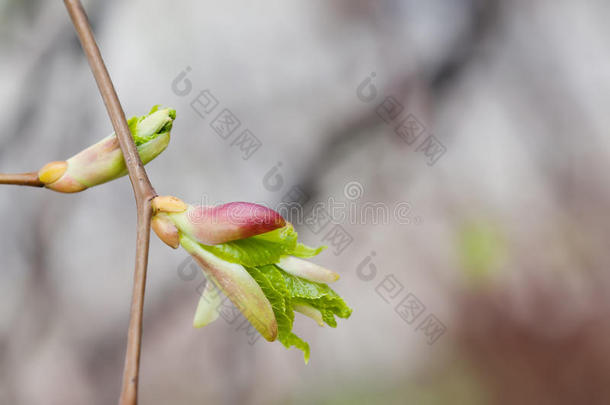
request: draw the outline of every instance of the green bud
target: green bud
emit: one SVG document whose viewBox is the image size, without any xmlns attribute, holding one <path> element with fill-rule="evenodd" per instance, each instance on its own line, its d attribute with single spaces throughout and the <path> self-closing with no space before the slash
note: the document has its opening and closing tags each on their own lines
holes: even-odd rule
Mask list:
<svg viewBox="0 0 610 405">
<path fill-rule="evenodd" d="M 119 178 L 128 173 L 119 144 L 118 139 L 114 133 L 75 155 L 64 162 L 52 162 L 44 166 L 39 172 L 39 179 L 44 183 L 46 187 L 59 192 L 72 193 Z M 175 110 L 167 108 L 159 110 L 156 105 L 147 116 L 132 117 L 128 122 L 129 128 L 143 164 L 147 164 L 167 148 L 169 143 L 171 127 L 176 116 Z"/>
</svg>

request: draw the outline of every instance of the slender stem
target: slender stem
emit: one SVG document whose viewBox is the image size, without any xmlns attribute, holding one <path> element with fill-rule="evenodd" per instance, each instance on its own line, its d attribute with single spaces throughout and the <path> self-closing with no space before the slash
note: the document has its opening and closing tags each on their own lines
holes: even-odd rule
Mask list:
<svg viewBox="0 0 610 405">
<path fill-rule="evenodd" d="M 38 187 L 42 187 L 45 185 L 38 178 L 38 174 L 35 172 L 27 172 L 29 173 L 9 174 L 4 174 L 0 173 L 0 184 L 7 184 Z"/>
<path fill-rule="evenodd" d="M 149 180 L 128 127 L 125 115 L 95 40 L 85 12 L 79 0 L 64 0 L 69 13 L 87 58 L 111 120 L 127 165 L 130 179 L 137 199 L 145 199 L 155 197 L 155 192 Z"/>
<path fill-rule="evenodd" d="M 139 370 L 141 347 L 143 316 L 143 311 L 147 269 L 150 232 L 150 226 L 152 214 L 151 204 L 151 200 L 146 200 L 143 207 L 138 209 L 137 224 L 137 242 L 136 259 L 131 307 L 130 312 L 130 321 L 128 331 L 126 353 L 124 367 L 122 387 L 119 404 L 122 405 L 136 405 L 138 392 Z"/>
<path fill-rule="evenodd" d="M 75 28 L 105 104 L 120 145 L 128 170 L 129 177 L 134 191 L 137 209 L 137 225 L 136 258 L 133 290 L 121 395 L 119 405 L 137 405 L 139 367 L 142 332 L 142 320 L 147 268 L 151 218 L 152 214 L 151 200 L 157 195 L 150 182 L 130 133 L 123 110 L 95 40 L 85 12 L 79 0 L 63 0 L 66 6 Z"/>
</svg>

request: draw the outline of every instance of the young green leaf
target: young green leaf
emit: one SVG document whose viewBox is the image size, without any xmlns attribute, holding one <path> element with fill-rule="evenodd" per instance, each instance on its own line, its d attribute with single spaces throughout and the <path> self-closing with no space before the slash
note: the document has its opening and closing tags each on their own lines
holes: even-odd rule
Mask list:
<svg viewBox="0 0 610 405">
<path fill-rule="evenodd" d="M 292 332 L 295 311 L 308 316 L 321 326 L 325 323 L 332 327 L 337 327 L 336 317 L 348 318 L 352 311 L 338 294 L 326 284 L 337 280 L 340 275 L 328 269 L 302 259 L 318 255 L 325 247 L 315 248 L 309 247 L 297 241 L 298 236 L 293 227 L 274 211 L 264 207 L 248 203 L 230 203 L 215 207 L 193 207 L 183 203 L 178 198 L 165 196 L 156 198 L 153 202 L 156 224 L 153 228 L 160 238 L 170 246 L 175 247 L 175 234 L 179 233 L 179 242 L 196 260 L 208 278 L 218 286 L 235 304 L 259 332 L 269 340 L 278 339 L 286 348 L 295 347 L 303 351 L 304 359 L 307 364 L 310 356 L 309 344 Z M 206 291 L 198 307 L 194 323 L 197 327 L 206 325 L 217 317 L 213 307 L 214 301 L 206 297 L 212 293 Z M 273 335 L 264 333 L 271 330 Z M 233 212 L 232 207 L 240 208 Z"/>
<path fill-rule="evenodd" d="M 275 265 L 267 265 L 258 267 L 246 267 L 251 276 L 256 280 L 272 305 L 278 324 L 278 340 L 288 348 L 294 346 L 303 351 L 305 362 L 309 360 L 310 353 L 309 344 L 292 332 L 295 306 L 305 305 L 321 312 L 323 321 L 332 327 L 336 327 L 335 315 L 341 318 L 348 318 L 352 311 L 338 294 L 325 284 L 316 283 L 288 274 Z"/>
<path fill-rule="evenodd" d="M 327 248 L 326 246 L 321 246 L 317 248 L 313 248 L 299 242 L 291 253 L 292 257 L 293 256 L 304 258 L 309 258 L 313 257 L 317 255 Z"/>
</svg>

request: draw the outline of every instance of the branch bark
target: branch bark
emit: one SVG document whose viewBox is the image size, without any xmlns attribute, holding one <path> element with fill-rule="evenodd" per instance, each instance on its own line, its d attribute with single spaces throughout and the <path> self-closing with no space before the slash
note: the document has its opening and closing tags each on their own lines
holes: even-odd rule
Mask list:
<svg viewBox="0 0 610 405">
<path fill-rule="evenodd" d="M 157 195 L 150 182 L 130 133 L 124 113 L 94 37 L 85 12 L 79 0 L 64 0 L 65 4 L 85 53 L 103 99 L 121 148 L 135 195 L 137 211 L 137 228 L 136 255 L 133 290 L 124 369 L 121 394 L 119 405 L 137 405 L 139 366 L 141 346 L 143 309 L 150 234 L 150 224 L 152 215 L 151 200 Z"/>
<path fill-rule="evenodd" d="M 0 184 L 7 184 L 38 187 L 42 187 L 45 185 L 38 178 L 38 172 L 27 172 L 29 173 L 7 174 L 0 174 Z"/>
</svg>

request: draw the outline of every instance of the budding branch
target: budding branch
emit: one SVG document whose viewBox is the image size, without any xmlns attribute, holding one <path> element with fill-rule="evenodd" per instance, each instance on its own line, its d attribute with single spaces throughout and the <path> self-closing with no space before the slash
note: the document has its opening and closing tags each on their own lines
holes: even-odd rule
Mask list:
<svg viewBox="0 0 610 405">
<path fill-rule="evenodd" d="M 151 218 L 152 214 L 151 201 L 156 195 L 145 170 L 128 127 L 125 115 L 95 40 L 85 12 L 79 0 L 63 0 L 66 6 L 96 81 L 121 148 L 135 196 L 137 211 L 137 226 L 136 257 L 134 275 L 134 282 L 127 341 L 127 345 L 121 393 L 119 405 L 137 405 L 137 395 L 142 329 L 142 322 L 149 244 Z"/>
</svg>

